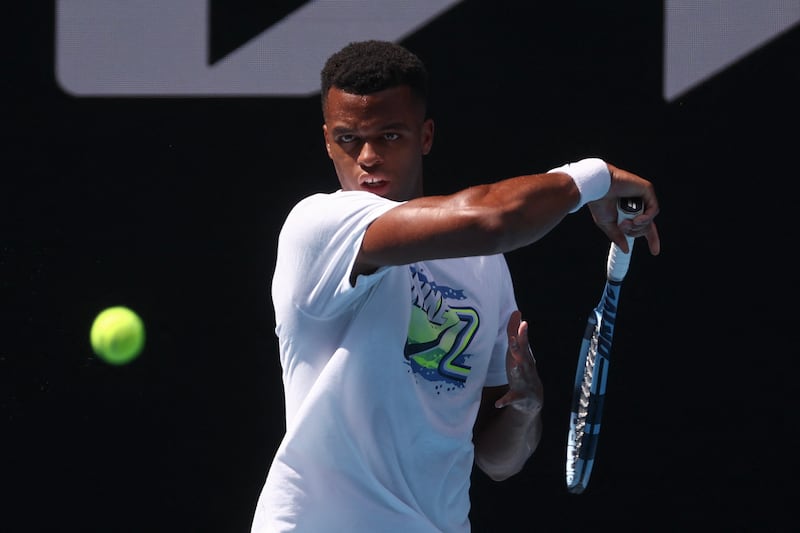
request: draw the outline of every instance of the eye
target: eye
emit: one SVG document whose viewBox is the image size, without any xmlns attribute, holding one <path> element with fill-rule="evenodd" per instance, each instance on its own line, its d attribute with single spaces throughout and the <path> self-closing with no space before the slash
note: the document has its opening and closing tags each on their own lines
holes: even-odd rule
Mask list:
<svg viewBox="0 0 800 533">
<path fill-rule="evenodd" d="M 400 135 L 397 133 L 392 132 L 388 132 L 383 134 L 384 139 L 388 141 L 394 141 L 399 139 Z"/>
<path fill-rule="evenodd" d="M 336 137 L 336 142 L 342 144 L 348 144 L 353 142 L 357 140 L 356 136 L 352 134 L 341 134 Z"/>
</svg>

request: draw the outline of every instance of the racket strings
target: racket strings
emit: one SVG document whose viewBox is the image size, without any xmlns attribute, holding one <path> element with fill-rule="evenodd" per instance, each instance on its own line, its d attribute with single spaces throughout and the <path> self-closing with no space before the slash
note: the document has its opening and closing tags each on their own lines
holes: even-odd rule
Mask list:
<svg viewBox="0 0 800 533">
<path fill-rule="evenodd" d="M 581 383 L 575 427 L 575 445 L 572 451 L 572 459 L 573 463 L 577 461 L 580 455 L 581 448 L 585 431 L 588 414 L 589 400 L 594 377 L 595 363 L 597 354 L 599 331 L 599 327 L 595 327 L 589 343 L 583 374 L 583 379 Z"/>
</svg>

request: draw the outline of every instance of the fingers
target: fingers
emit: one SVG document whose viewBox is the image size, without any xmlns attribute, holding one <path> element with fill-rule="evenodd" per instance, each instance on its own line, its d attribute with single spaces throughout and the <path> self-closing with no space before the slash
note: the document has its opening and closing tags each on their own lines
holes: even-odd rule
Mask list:
<svg viewBox="0 0 800 533">
<path fill-rule="evenodd" d="M 508 342 L 508 350 L 506 362 L 506 367 L 509 384 L 509 391 L 495 402 L 495 407 L 500 408 L 510 406 L 525 412 L 535 412 L 541 408 L 541 384 L 528 340 L 529 326 L 527 322 L 522 320 L 520 311 L 515 310 L 511 315 L 507 326 Z"/>
<path fill-rule="evenodd" d="M 630 252 L 627 239 L 626 238 L 626 233 L 619 227 L 614 226 L 606 230 L 606 232 L 610 240 L 616 244 L 623 252 L 628 253 Z"/>
<path fill-rule="evenodd" d="M 650 253 L 654 256 L 660 254 L 660 237 L 655 222 L 655 218 L 658 214 L 660 209 L 657 199 L 651 187 L 650 192 L 650 196 L 644 198 L 644 213 L 634 220 L 634 227 L 641 231 L 647 241 Z"/>
<path fill-rule="evenodd" d="M 611 199 L 614 203 L 620 197 L 636 196 L 642 198 L 644 206 L 643 213 L 629 221 L 622 221 L 617 227 L 610 223 L 611 211 L 610 202 L 598 202 L 597 206 L 590 206 L 596 223 L 607 235 L 614 242 L 625 252 L 629 251 L 623 235 L 636 238 L 644 236 L 651 254 L 657 256 L 660 252 L 660 237 L 654 220 L 660 210 L 658 200 L 652 183 L 632 173 L 608 164 L 612 179 L 611 189 L 603 200 Z"/>
<path fill-rule="evenodd" d="M 656 225 L 651 216 L 643 214 L 631 220 L 624 220 L 619 223 L 619 228 L 624 235 L 635 238 L 645 237 L 650 252 L 653 256 L 660 254 L 660 239 Z M 611 239 L 627 253 L 630 253 L 627 249 L 627 242 L 625 249 L 617 239 Z M 611 231 L 609 235 L 611 238 Z"/>
<path fill-rule="evenodd" d="M 509 352 L 517 364 L 524 364 L 526 357 L 532 357 L 529 344 L 528 333 L 529 325 L 526 321 L 521 320 L 521 312 L 517 310 L 511 314 L 507 328 Z"/>
<path fill-rule="evenodd" d="M 507 326 L 507 333 L 509 340 L 517 335 L 520 326 L 521 318 L 521 313 L 518 309 L 512 312 L 512 313 Z"/>
<path fill-rule="evenodd" d="M 648 231 L 645 235 L 648 245 L 650 253 L 655 256 L 660 254 L 660 238 L 654 221 L 648 226 Z"/>
</svg>

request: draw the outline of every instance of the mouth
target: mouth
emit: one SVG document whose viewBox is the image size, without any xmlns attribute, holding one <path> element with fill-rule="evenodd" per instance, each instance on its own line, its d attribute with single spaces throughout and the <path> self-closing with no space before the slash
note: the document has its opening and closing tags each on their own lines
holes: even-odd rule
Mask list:
<svg viewBox="0 0 800 533">
<path fill-rule="evenodd" d="M 360 178 L 359 183 L 362 187 L 369 190 L 374 189 L 379 189 L 384 187 L 388 185 L 389 181 L 377 176 L 364 176 Z"/>
</svg>

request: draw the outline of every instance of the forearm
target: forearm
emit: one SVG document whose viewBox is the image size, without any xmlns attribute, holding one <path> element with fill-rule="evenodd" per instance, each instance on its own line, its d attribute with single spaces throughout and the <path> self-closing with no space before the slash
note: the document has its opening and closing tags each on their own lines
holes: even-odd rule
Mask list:
<svg viewBox="0 0 800 533">
<path fill-rule="evenodd" d="M 533 412 L 523 411 L 512 406 L 508 406 L 501 409 L 495 409 L 495 413 L 490 417 L 474 436 L 475 454 L 475 461 L 478 467 L 492 479 L 498 481 L 505 479 L 519 472 L 533 453 L 540 442 L 542 429 L 541 407 L 536 408 Z"/>
<path fill-rule="evenodd" d="M 556 169 L 550 173 L 519 176 L 484 185 L 474 186 L 450 195 L 421 197 L 407 202 L 389 211 L 373 222 L 364 237 L 358 261 L 365 268 L 424 260 L 505 253 L 535 242 L 552 230 L 566 215 L 609 190 L 609 171 L 605 163 L 598 159 L 590 159 Z"/>
<path fill-rule="evenodd" d="M 548 233 L 565 217 L 578 201 L 579 195 L 573 181 L 564 173 L 524 176 L 508 179 L 494 184 L 471 187 L 451 195 L 422 197 L 408 202 L 389 211 L 373 222 L 364 237 L 359 260 L 370 265 L 404 264 L 413 261 L 504 253 L 536 241 Z"/>
</svg>

